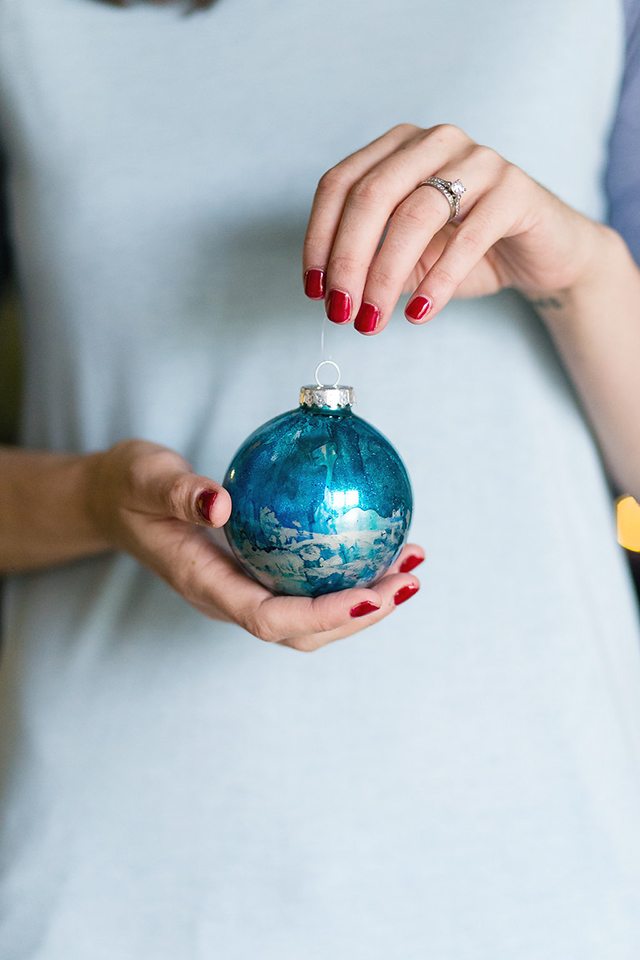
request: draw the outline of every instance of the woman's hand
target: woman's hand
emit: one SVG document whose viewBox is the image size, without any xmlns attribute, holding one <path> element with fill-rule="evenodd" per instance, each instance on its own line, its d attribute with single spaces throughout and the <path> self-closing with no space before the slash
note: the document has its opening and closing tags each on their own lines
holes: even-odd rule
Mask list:
<svg viewBox="0 0 640 960">
<path fill-rule="evenodd" d="M 337 164 L 323 175 L 316 192 L 304 244 L 305 291 L 315 300 L 326 296 L 327 316 L 336 323 L 345 323 L 355 316 L 355 328 L 366 335 L 382 331 L 403 291 L 413 291 L 404 313 L 412 323 L 423 323 L 440 311 L 452 297 L 476 297 L 512 286 L 534 300 L 570 288 L 588 274 L 598 256 L 605 228 L 575 211 L 488 146 L 478 145 L 456 126 L 439 125 L 427 130 L 403 123 Z M 445 197 L 431 186 L 417 186 L 432 174 L 451 181 L 459 178 L 466 188 L 461 205 L 460 223 L 446 223 L 451 210 Z"/>
<path fill-rule="evenodd" d="M 416 576 L 407 573 L 425 558 L 421 548 L 408 544 L 390 571 L 372 588 L 350 589 L 314 598 L 276 596 L 242 572 L 230 554 L 213 543 L 206 535 L 206 529 L 223 527 L 231 513 L 231 499 L 225 488 L 207 478 L 193 473 L 188 463 L 174 451 L 145 441 L 128 440 L 95 457 L 88 505 L 102 539 L 114 548 L 125 550 L 159 575 L 200 612 L 214 619 L 235 622 L 258 638 L 308 652 L 356 632 L 389 615 L 397 605 L 415 593 L 419 586 Z"/>
</svg>

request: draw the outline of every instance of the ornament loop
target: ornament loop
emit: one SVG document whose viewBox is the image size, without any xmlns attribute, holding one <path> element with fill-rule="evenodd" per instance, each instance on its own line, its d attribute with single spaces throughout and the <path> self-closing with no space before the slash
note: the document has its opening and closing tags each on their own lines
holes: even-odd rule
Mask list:
<svg viewBox="0 0 640 960">
<path fill-rule="evenodd" d="M 317 366 L 315 372 L 315 377 L 317 385 L 320 387 L 326 386 L 335 388 L 339 385 L 341 375 L 339 366 L 334 360 L 322 360 Z M 325 365 L 330 365 L 334 367 L 337 375 L 337 377 L 334 383 L 326 384 L 322 382 L 319 376 L 319 370 Z"/>
</svg>

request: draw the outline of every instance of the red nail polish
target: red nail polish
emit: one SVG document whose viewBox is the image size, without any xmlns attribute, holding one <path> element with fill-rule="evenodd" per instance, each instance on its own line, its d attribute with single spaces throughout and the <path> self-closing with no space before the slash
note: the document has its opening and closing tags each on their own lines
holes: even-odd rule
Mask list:
<svg viewBox="0 0 640 960">
<path fill-rule="evenodd" d="M 410 318 L 416 320 L 420 320 L 426 315 L 431 308 L 432 304 L 430 298 L 423 296 L 416 296 L 408 303 L 405 309 L 405 315 Z"/>
<path fill-rule="evenodd" d="M 394 603 L 398 605 L 406 601 L 418 592 L 419 586 L 415 584 L 408 584 L 397 591 L 394 596 Z"/>
<path fill-rule="evenodd" d="M 400 572 L 405 573 L 409 572 L 414 569 L 423 562 L 424 558 L 417 555 L 409 555 L 403 562 L 400 567 Z"/>
<path fill-rule="evenodd" d="M 370 601 L 365 600 L 351 608 L 350 613 L 352 618 L 360 617 L 376 611 L 380 609 L 380 607 Z"/>
<path fill-rule="evenodd" d="M 211 514 L 212 508 L 217 496 L 217 492 L 213 490 L 205 490 L 197 496 L 196 505 L 196 509 L 203 520 L 209 524 L 211 521 Z"/>
<path fill-rule="evenodd" d="M 350 319 L 351 313 L 351 298 L 349 294 L 345 292 L 337 290 L 331 290 L 328 297 L 326 310 L 327 317 L 332 321 L 339 324 L 345 323 Z"/>
<path fill-rule="evenodd" d="M 325 274 L 323 270 L 316 268 L 311 268 L 306 271 L 304 275 L 304 288 L 306 296 L 315 300 L 323 299 L 325 294 Z"/>
<path fill-rule="evenodd" d="M 359 310 L 354 323 L 355 329 L 362 333 L 371 333 L 376 329 L 380 316 L 380 311 L 375 305 L 367 302 L 363 302 Z"/>
</svg>

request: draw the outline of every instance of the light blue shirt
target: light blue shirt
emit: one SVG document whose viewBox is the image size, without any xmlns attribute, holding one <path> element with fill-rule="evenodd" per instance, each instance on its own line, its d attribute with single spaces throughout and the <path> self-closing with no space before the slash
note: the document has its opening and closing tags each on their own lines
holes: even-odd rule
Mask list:
<svg viewBox="0 0 640 960">
<path fill-rule="evenodd" d="M 407 463 L 416 496 L 412 537 L 428 550 L 420 593 L 379 625 L 309 656 L 258 641 L 231 625 L 207 620 L 127 555 L 105 556 L 10 579 L 6 587 L 0 689 L 2 816 L 0 827 L 0 957 L 4 960 L 507 960 L 636 960 L 640 952 L 640 661 L 637 609 L 624 558 L 615 541 L 610 489 L 585 416 L 538 316 L 515 292 L 453 304 L 420 330 L 395 317 L 381 337 L 363 338 L 349 328 L 328 329 L 329 348 L 358 393 L 358 412 L 389 436 Z M 290 0 L 221 0 L 208 12 L 183 18 L 174 8 L 141 4 L 125 10 L 87 0 L 0 0 L 0 138 L 7 166 L 8 228 L 24 305 L 25 391 L 21 441 L 43 449 L 89 451 L 133 435 L 165 443 L 186 455 L 197 470 L 220 479 L 238 443 L 261 422 L 292 406 L 318 361 L 322 308 L 302 297 L 298 259 L 313 188 L 323 170 L 399 121 L 457 123 L 593 218 L 611 217 L 631 241 L 633 165 L 627 162 L 634 109 L 617 114 L 625 61 L 623 9 L 609 0 L 539 0 L 534 4 L 461 0 L 452 9 L 435 0 L 325 0 L 321 7 Z"/>
</svg>

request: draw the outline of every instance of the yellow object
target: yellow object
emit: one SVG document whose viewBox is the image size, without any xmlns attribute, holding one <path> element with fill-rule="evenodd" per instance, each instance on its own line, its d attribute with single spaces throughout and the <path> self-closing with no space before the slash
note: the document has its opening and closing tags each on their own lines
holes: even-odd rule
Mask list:
<svg viewBox="0 0 640 960">
<path fill-rule="evenodd" d="M 617 500 L 616 506 L 617 528 L 617 538 L 619 543 L 628 550 L 635 552 L 640 552 L 640 505 L 632 496 L 623 496 Z"/>
</svg>

